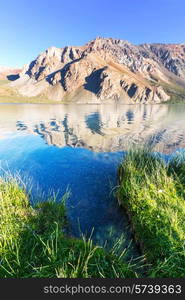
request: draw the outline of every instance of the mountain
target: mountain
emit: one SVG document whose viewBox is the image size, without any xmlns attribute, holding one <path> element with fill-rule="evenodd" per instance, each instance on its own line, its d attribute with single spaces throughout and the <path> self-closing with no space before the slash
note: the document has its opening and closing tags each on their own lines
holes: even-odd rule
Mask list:
<svg viewBox="0 0 185 300">
<path fill-rule="evenodd" d="M 21 95 L 29 97 L 38 96 L 43 96 L 51 100 L 67 102 L 88 103 L 108 103 L 113 101 L 130 104 L 131 103 L 159 103 L 178 97 L 185 98 L 185 44 L 150 44 L 134 45 L 125 40 L 99 37 L 80 47 L 72 46 L 67 46 L 63 48 L 50 47 L 29 64 L 24 66 L 19 78 L 11 84 Z"/>
<path fill-rule="evenodd" d="M 0 80 L 5 80 L 9 78 L 11 81 L 11 79 L 15 79 L 19 77 L 18 75 L 22 70 L 19 68 L 13 68 L 4 66 L 0 66 Z"/>
</svg>

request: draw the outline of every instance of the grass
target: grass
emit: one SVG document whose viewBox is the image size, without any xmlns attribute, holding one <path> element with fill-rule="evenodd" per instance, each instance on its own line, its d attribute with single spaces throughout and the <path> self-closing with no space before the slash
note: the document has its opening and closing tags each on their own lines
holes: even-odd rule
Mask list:
<svg viewBox="0 0 185 300">
<path fill-rule="evenodd" d="M 0 179 L 0 222 L 1 226 L 0 237 L 0 278 L 7 278 L 13 277 L 22 278 L 50 278 L 54 277 L 63 278 L 120 278 L 143 277 L 185 277 L 185 154 L 175 155 L 167 164 L 159 155 L 152 153 L 146 149 L 137 148 L 128 151 L 119 169 L 119 187 L 117 193 L 119 201 L 126 210 L 130 219 L 135 239 L 141 250 L 146 262 L 144 268 L 139 264 L 134 264 L 133 260 L 128 261 L 127 251 L 118 252 L 118 243 L 112 249 L 108 250 L 93 244 L 92 239 L 87 239 L 83 236 L 79 239 L 66 235 L 67 223 L 65 207 L 66 195 L 59 203 L 53 199 L 30 206 L 29 196 L 16 179 Z"/>
<path fill-rule="evenodd" d="M 8 80 L 0 80 L 0 103 L 27 103 L 54 104 L 62 103 L 66 104 L 70 103 L 66 99 L 61 101 L 52 100 L 43 95 L 41 95 L 33 97 L 29 97 L 19 94 L 16 89 L 7 84 L 12 82 Z M 155 86 L 162 86 L 167 94 L 171 97 L 170 98 L 167 102 L 161 102 L 165 104 L 185 103 L 185 87 L 183 87 L 172 80 L 172 83 L 169 84 L 161 81 L 160 82 L 152 81 L 148 81 L 150 85 Z M 155 76 L 153 79 L 156 80 Z"/>
<path fill-rule="evenodd" d="M 149 82 L 151 86 L 153 86 L 157 87 L 161 86 L 164 90 L 170 97 L 170 99 L 161 103 L 168 104 L 181 104 L 185 103 L 185 85 L 184 87 L 173 79 L 172 78 L 170 83 L 169 83 L 159 80 L 154 76 L 152 76 L 153 80 L 153 81 L 150 80 Z"/>
<path fill-rule="evenodd" d="M 3 85 L 4 85 L 10 82 L 8 79 L 0 79 L 0 86 Z"/>
<path fill-rule="evenodd" d="M 185 103 L 185 86 L 184 88 L 178 85 L 166 85 L 168 84 L 164 85 L 164 88 L 167 94 L 170 95 L 170 99 L 165 103 L 169 104 L 167 103 L 171 104 L 180 103 Z"/>
<path fill-rule="evenodd" d="M 164 82 L 160 82 L 160 84 L 164 89 L 164 90 L 170 97 L 170 99 L 163 103 L 170 104 L 181 104 L 185 103 L 185 87 L 184 87 L 179 84 L 178 84 L 172 80 L 172 83 L 169 84 Z"/>
<path fill-rule="evenodd" d="M 126 251 L 124 251 L 120 254 L 116 256 L 116 246 L 108 252 L 101 247 L 93 245 L 92 240 L 83 238 L 77 239 L 66 235 L 66 228 L 67 224 L 64 200 L 57 202 L 52 199 L 48 199 L 48 201 L 37 204 L 33 207 L 30 205 L 28 196 L 23 188 L 19 186 L 18 182 L 14 179 L 9 180 L 0 179 L 0 222 L 1 226 L 0 237 L 0 278 L 7 278 L 13 277 L 20 278 L 39 278 L 43 277 L 48 278 L 56 277 L 61 278 L 74 278 L 105 277 L 115 278 L 118 277 L 136 277 L 137 275 L 134 270 L 134 266 L 125 259 Z"/>
<path fill-rule="evenodd" d="M 153 154 L 146 149 L 138 149 L 129 150 L 119 169 L 119 178 L 120 184 L 118 190 L 118 197 L 121 204 L 127 211 L 132 225 L 135 238 L 145 256 L 149 266 L 145 276 L 150 277 L 185 277 L 185 160 L 181 156 L 181 160 L 177 154 L 167 165 L 159 156 Z"/>
<path fill-rule="evenodd" d="M 27 97 L 19 94 L 17 90 L 9 85 L 7 84 L 11 82 L 12 81 L 6 80 L 0 80 L 0 103 L 42 103 L 51 104 L 60 103 L 60 101 L 50 100 L 46 97 L 43 94 L 43 96 Z"/>
</svg>

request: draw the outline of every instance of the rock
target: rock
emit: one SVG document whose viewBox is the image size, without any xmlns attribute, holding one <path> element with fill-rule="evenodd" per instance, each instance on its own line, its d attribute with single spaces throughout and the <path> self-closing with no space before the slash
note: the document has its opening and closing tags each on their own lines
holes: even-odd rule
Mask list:
<svg viewBox="0 0 185 300">
<path fill-rule="evenodd" d="M 44 95 L 50 99 L 61 101 L 80 101 L 79 97 L 86 98 L 86 103 L 98 103 L 110 101 L 120 101 L 124 103 L 159 103 L 171 99 L 162 86 L 167 83 L 171 85 L 175 83 L 185 87 L 185 45 L 144 44 L 137 46 L 123 40 L 108 38 L 101 38 L 99 37 L 80 47 L 67 47 L 61 48 L 51 47 L 42 53 L 33 61 L 24 67 L 19 79 L 13 84 L 22 95 L 30 96 Z"/>
<path fill-rule="evenodd" d="M 18 75 L 22 70 L 19 68 L 13 68 L 2 66 L 0 66 L 0 80 L 4 80 L 8 79 L 13 81 L 14 80 L 18 79 L 19 75 Z"/>
</svg>

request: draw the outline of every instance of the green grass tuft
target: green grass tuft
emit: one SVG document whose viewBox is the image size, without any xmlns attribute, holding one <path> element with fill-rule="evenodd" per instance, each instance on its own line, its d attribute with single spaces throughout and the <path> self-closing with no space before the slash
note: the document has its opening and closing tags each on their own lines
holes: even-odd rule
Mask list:
<svg viewBox="0 0 185 300">
<path fill-rule="evenodd" d="M 28 197 L 24 189 L 20 187 L 16 181 L 11 179 L 11 180 L 0 179 L 0 222 L 1 226 L 0 239 L 0 278 L 7 278 L 13 277 L 22 278 L 35 277 L 39 278 L 44 277 L 49 278 L 54 277 L 69 278 L 108 277 L 112 278 L 119 277 L 136 277 L 137 275 L 134 270 L 134 266 L 125 259 L 126 250 L 117 256 L 115 252 L 115 248 L 107 252 L 101 247 L 93 245 L 92 240 L 87 240 L 84 236 L 81 240 L 67 236 L 65 232 L 67 224 L 64 201 L 58 203 L 53 200 L 37 204 L 33 207 L 30 206 Z"/>
<path fill-rule="evenodd" d="M 140 246 L 149 266 L 146 276 L 155 277 L 185 277 L 185 196 L 184 189 L 185 163 L 177 164 L 178 158 L 174 157 L 168 165 L 158 156 L 153 154 L 146 149 L 135 149 L 128 152 L 119 170 L 119 175 L 120 185 L 118 191 L 118 197 L 120 202 L 126 209 L 130 218 L 136 240 Z"/>
</svg>

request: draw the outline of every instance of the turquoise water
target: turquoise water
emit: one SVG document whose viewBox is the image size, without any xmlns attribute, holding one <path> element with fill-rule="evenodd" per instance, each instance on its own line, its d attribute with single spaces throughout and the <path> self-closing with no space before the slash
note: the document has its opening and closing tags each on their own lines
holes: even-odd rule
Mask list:
<svg viewBox="0 0 185 300">
<path fill-rule="evenodd" d="M 8 104 L 0 106 L 0 152 L 1 174 L 8 172 L 19 173 L 23 181 L 27 183 L 27 188 L 32 190 L 32 199 L 41 199 L 54 192 L 59 200 L 67 190 L 71 193 L 66 203 L 71 233 L 77 236 L 82 234 L 91 235 L 95 241 L 103 245 L 106 241 L 111 245 L 123 234 L 127 240 L 123 243 L 125 247 L 132 238 L 129 228 L 129 224 L 125 213 L 120 209 L 114 196 L 117 183 L 117 169 L 130 142 L 135 143 L 141 143 L 145 142 L 152 143 L 155 150 L 162 152 L 167 156 L 176 150 L 184 147 L 185 127 L 184 120 L 185 106 L 156 105 L 152 106 L 129 106 L 65 105 L 23 105 Z"/>
</svg>

